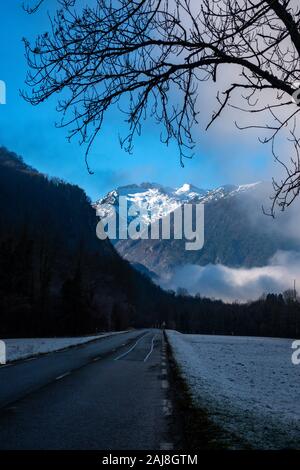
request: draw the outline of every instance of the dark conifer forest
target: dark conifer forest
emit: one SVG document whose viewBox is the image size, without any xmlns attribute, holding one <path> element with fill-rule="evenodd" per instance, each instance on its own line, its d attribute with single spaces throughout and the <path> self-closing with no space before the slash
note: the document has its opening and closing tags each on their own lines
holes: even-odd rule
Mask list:
<svg viewBox="0 0 300 470">
<path fill-rule="evenodd" d="M 165 292 L 119 256 L 109 241 L 99 241 L 96 236 L 97 217 L 84 191 L 78 187 L 43 175 L 26 165 L 21 158 L 1 147 L 0 155 L 0 337 L 28 337 L 78 335 L 92 334 L 100 331 L 165 325 L 183 332 L 213 334 L 295 337 L 299 336 L 300 318 L 300 303 L 291 292 L 280 295 L 270 293 L 255 302 L 244 304 L 229 304 L 216 300 L 190 296 L 185 292 Z"/>
</svg>

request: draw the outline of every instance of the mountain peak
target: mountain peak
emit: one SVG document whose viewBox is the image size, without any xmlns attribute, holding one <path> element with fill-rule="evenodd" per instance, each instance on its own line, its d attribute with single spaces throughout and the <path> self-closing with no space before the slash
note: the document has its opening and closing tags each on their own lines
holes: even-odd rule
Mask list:
<svg viewBox="0 0 300 470">
<path fill-rule="evenodd" d="M 199 188 L 189 183 L 184 183 L 181 187 L 177 188 L 176 187 L 175 194 L 178 194 L 176 195 L 190 193 L 192 192 L 201 195 L 205 194 L 208 191 Z"/>
</svg>

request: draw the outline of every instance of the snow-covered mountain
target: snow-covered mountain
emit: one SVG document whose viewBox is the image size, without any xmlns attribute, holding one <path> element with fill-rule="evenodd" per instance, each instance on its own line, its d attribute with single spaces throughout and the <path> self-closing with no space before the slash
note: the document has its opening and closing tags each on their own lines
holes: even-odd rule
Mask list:
<svg viewBox="0 0 300 470">
<path fill-rule="evenodd" d="M 154 240 L 148 239 L 130 240 L 119 240 L 113 241 L 116 248 L 123 257 L 134 264 L 144 265 L 148 270 L 160 276 L 171 271 L 178 265 L 193 264 L 201 265 L 214 264 L 222 264 L 235 267 L 249 267 L 265 265 L 272 256 L 280 249 L 295 249 L 295 243 L 287 238 L 288 234 L 274 230 L 274 224 L 270 217 L 266 217 L 261 210 L 262 203 L 268 204 L 272 188 L 267 183 L 257 183 L 236 186 L 232 185 L 225 185 L 212 190 L 202 189 L 187 183 L 178 188 L 172 188 L 153 183 L 144 183 L 120 187 L 110 192 L 103 198 L 96 202 L 94 206 L 99 216 L 104 217 L 112 211 L 112 205 L 118 211 L 119 196 L 125 196 L 129 207 L 135 206 L 137 210 L 144 209 L 144 223 L 149 223 L 166 216 L 184 203 L 201 201 L 205 203 L 205 244 L 202 250 L 189 252 L 185 250 L 185 240 Z M 134 210 L 130 218 L 136 217 Z"/>
<path fill-rule="evenodd" d="M 120 195 L 127 198 L 128 208 L 134 206 L 136 210 L 143 211 L 144 215 L 144 222 L 149 223 L 164 217 L 175 210 L 180 206 L 186 203 L 193 202 L 208 202 L 217 201 L 221 199 L 232 197 L 242 192 L 254 190 L 260 183 L 236 186 L 232 185 L 225 185 L 212 190 L 202 189 L 188 183 L 183 184 L 181 187 L 177 188 L 166 187 L 155 183 L 144 183 L 120 187 L 110 192 L 104 197 L 96 202 L 94 206 L 99 217 L 105 217 L 111 213 L 112 205 L 118 212 L 118 204 Z"/>
</svg>

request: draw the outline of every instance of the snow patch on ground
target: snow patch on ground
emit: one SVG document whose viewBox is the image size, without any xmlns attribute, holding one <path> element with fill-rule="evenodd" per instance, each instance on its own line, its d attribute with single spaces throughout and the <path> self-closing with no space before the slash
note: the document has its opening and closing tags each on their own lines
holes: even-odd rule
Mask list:
<svg viewBox="0 0 300 470">
<path fill-rule="evenodd" d="M 92 336 L 65 338 L 48 338 L 16 339 L 6 339 L 4 340 L 6 347 L 6 362 L 11 362 L 36 356 L 38 355 L 60 350 L 70 347 L 90 342 L 100 338 L 122 333 L 123 332 L 110 332 L 108 333 L 104 333 Z"/>
<path fill-rule="evenodd" d="M 264 449 L 300 448 L 300 366 L 293 365 L 291 361 L 292 346 L 292 340 L 272 338 L 242 337 L 198 335 L 186 335 L 173 331 L 167 331 L 168 337 L 175 357 L 197 403 L 208 411 L 213 421 L 225 430 L 237 436 L 244 442 L 255 448 Z"/>
</svg>

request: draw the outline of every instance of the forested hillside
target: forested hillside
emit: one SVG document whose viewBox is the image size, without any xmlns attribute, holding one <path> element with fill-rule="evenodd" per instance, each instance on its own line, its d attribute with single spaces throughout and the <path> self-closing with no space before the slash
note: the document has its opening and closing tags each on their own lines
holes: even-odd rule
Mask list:
<svg viewBox="0 0 300 470">
<path fill-rule="evenodd" d="M 82 334 L 104 329 L 121 329 L 134 325 L 137 320 L 137 309 L 141 318 L 144 314 L 139 298 L 143 291 L 143 283 L 146 290 L 159 289 L 136 271 L 116 253 L 109 241 L 99 241 L 96 236 L 96 216 L 86 195 L 80 188 L 56 179 L 50 179 L 24 164 L 21 158 L 1 147 L 0 152 L 0 330 L 1 336 L 20 336 Z"/>
</svg>

